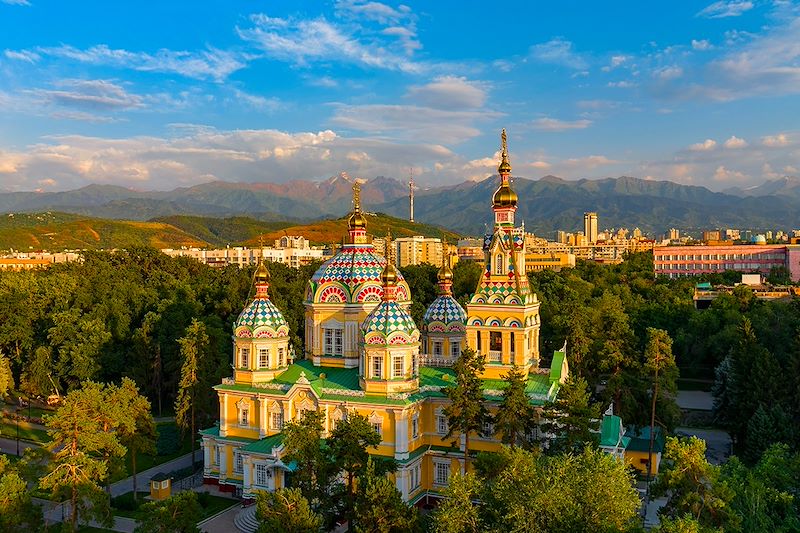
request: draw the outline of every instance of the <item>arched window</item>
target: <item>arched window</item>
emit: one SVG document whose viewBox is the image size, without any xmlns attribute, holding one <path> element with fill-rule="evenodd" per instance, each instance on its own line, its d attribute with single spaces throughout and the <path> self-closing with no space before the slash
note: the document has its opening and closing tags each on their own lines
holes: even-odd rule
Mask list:
<svg viewBox="0 0 800 533">
<path fill-rule="evenodd" d="M 498 274 L 502 274 L 504 273 L 503 262 L 503 257 L 501 254 L 497 254 L 495 258 L 495 273 Z"/>
</svg>

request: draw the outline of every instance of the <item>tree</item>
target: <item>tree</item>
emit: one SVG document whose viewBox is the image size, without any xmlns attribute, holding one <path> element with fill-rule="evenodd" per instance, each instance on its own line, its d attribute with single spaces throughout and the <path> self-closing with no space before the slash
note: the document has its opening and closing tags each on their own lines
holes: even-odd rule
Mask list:
<svg viewBox="0 0 800 533">
<path fill-rule="evenodd" d="M 381 437 L 372 426 L 366 417 L 354 411 L 349 413 L 346 418 L 338 422 L 329 439 L 328 444 L 333 462 L 339 469 L 345 472 L 347 481 L 347 516 L 352 516 L 355 503 L 355 490 L 354 479 L 365 472 L 369 458 L 368 447 L 377 447 L 381 441 Z"/>
<path fill-rule="evenodd" d="M 75 531 L 79 517 L 94 519 L 108 527 L 113 521 L 108 496 L 100 485 L 108 476 L 108 458 L 124 456 L 126 450 L 119 441 L 116 430 L 125 420 L 124 414 L 118 409 L 112 389 L 107 389 L 104 385 L 88 381 L 81 388 L 72 390 L 65 398 L 63 405 L 52 415 L 45 417 L 45 423 L 52 440 L 48 447 L 52 454 L 49 473 L 42 478 L 40 484 L 42 488 L 51 489 L 56 497 L 67 497 L 71 503 L 70 523 L 71 530 Z"/>
<path fill-rule="evenodd" d="M 182 491 L 162 501 L 153 501 L 144 504 L 139 508 L 143 517 L 139 519 L 139 524 L 134 531 L 138 533 L 199 533 L 200 529 L 196 526 L 202 515 L 202 508 L 198 500 L 197 493 L 192 491 Z"/>
<path fill-rule="evenodd" d="M 126 446 L 131 458 L 131 469 L 133 481 L 133 492 L 134 500 L 138 500 L 137 489 L 137 474 L 136 459 L 138 453 L 155 454 L 157 433 L 154 420 L 151 411 L 151 406 L 149 400 L 140 394 L 137 385 L 130 378 L 123 378 L 122 384 L 119 388 L 116 397 L 117 401 L 122 404 L 128 415 L 134 420 L 132 425 L 120 427 L 119 432 L 120 441 Z"/>
<path fill-rule="evenodd" d="M 496 431 L 500 432 L 502 442 L 513 447 L 520 441 L 533 425 L 535 412 L 525 391 L 526 383 L 523 374 L 515 364 L 503 378 L 507 385 L 503 392 L 502 400 L 494 417 L 494 426 Z"/>
<path fill-rule="evenodd" d="M 414 532 L 417 528 L 418 521 L 415 509 L 410 507 L 403 501 L 402 496 L 393 483 L 389 478 L 375 471 L 375 466 L 370 459 L 365 472 L 359 479 L 358 492 L 353 520 L 356 533 L 401 533 Z"/>
<path fill-rule="evenodd" d="M 468 468 L 469 454 L 469 437 L 471 432 L 478 432 L 482 433 L 485 422 L 491 419 L 484 403 L 480 376 L 485 366 L 485 357 L 466 347 L 456 360 L 453 366 L 455 373 L 456 384 L 443 389 L 444 394 L 449 398 L 450 404 L 443 410 L 448 419 L 448 430 L 446 439 L 456 434 L 463 434 L 465 438 L 464 459 L 464 471 Z"/>
<path fill-rule="evenodd" d="M 0 454 L 0 531 L 38 531 L 42 524 L 42 517 L 41 508 L 33 503 L 31 499 L 31 494 L 28 490 L 26 482 L 12 466 L 6 456 Z"/>
<path fill-rule="evenodd" d="M 188 429 L 191 430 L 192 465 L 195 461 L 196 431 L 196 405 L 199 385 L 201 381 L 201 373 L 200 369 L 201 359 L 205 353 L 209 344 L 209 340 L 203 323 L 193 318 L 191 325 L 186 330 L 184 337 L 178 340 L 182 361 L 179 393 L 175 403 L 176 423 L 182 430 L 183 437 Z"/>
<path fill-rule="evenodd" d="M 10 361 L 1 351 L 0 353 L 0 398 L 6 395 L 8 391 L 14 389 L 14 381 Z"/>
<path fill-rule="evenodd" d="M 444 494 L 445 498 L 434 512 L 432 519 L 432 533 L 479 533 L 485 530 L 478 512 L 478 508 L 473 502 L 478 496 L 478 481 L 475 474 L 469 472 L 463 475 L 456 471 L 450 478 L 449 482 Z"/>
<path fill-rule="evenodd" d="M 703 527 L 693 516 L 687 515 L 677 518 L 665 518 L 661 520 L 659 526 L 652 530 L 655 533 L 723 533 L 721 529 Z"/>
<path fill-rule="evenodd" d="M 588 390 L 588 385 L 585 379 L 571 375 L 560 387 L 555 399 L 546 403 L 542 409 L 542 425 L 543 439 L 549 439 L 547 449 L 549 453 L 555 453 L 579 451 L 588 444 L 593 445 L 597 440 L 597 432 L 599 424 L 600 410 L 599 404 L 590 402 L 590 394 Z"/>
<path fill-rule="evenodd" d="M 495 531 L 546 531 L 550 533 L 577 533 L 630 531 L 637 526 L 640 502 L 630 473 L 623 462 L 601 451 L 589 448 L 578 454 L 565 454 L 549 456 L 531 452 L 518 447 L 514 449 L 503 447 L 499 453 L 503 467 L 491 478 L 478 481 L 481 488 L 479 498 L 483 503 L 480 508 L 481 520 Z"/>
<path fill-rule="evenodd" d="M 647 328 L 647 343 L 644 354 L 645 358 L 645 369 L 652 372 L 653 378 L 652 385 L 653 389 L 651 405 L 650 434 L 648 453 L 648 460 L 647 479 L 649 484 L 651 477 L 651 470 L 655 433 L 656 409 L 657 402 L 661 399 L 659 391 L 673 394 L 677 391 L 676 380 L 678 371 L 672 351 L 672 341 L 666 331 L 653 328 Z"/>
<path fill-rule="evenodd" d="M 298 488 L 281 488 L 274 492 L 258 491 L 256 495 L 256 516 L 260 523 L 257 533 L 307 533 L 321 530 L 323 522 L 322 516 L 313 511 L 308 501 Z"/>
<path fill-rule="evenodd" d="M 688 515 L 696 520 L 704 527 L 730 527 L 736 525 L 735 517 L 731 512 L 729 504 L 734 495 L 726 483 L 720 483 L 720 468 L 707 462 L 705 455 L 706 442 L 695 437 L 682 440 L 668 436 L 660 473 L 651 490 L 654 497 L 668 495 L 667 503 L 659 511 L 660 516 L 675 519 Z"/>
<path fill-rule="evenodd" d="M 323 447 L 322 435 L 324 414 L 318 411 L 304 410 L 298 420 L 287 422 L 283 428 L 284 437 L 283 444 L 286 450 L 284 462 L 297 462 L 297 466 L 292 478 L 293 482 L 309 500 L 314 508 L 318 510 L 323 503 L 327 499 L 329 480 L 335 467 L 332 463 L 329 455 Z"/>
</svg>

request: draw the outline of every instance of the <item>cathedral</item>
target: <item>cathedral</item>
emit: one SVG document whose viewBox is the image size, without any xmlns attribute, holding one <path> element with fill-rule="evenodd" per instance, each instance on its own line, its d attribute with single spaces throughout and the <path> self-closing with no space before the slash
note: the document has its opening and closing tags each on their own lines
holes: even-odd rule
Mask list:
<svg viewBox="0 0 800 533">
<path fill-rule="evenodd" d="M 307 409 L 323 412 L 325 437 L 350 413 L 357 412 L 366 417 L 381 437 L 381 444 L 370 453 L 394 459 L 398 467 L 392 478 L 406 501 L 413 505 L 437 497 L 448 484 L 450 473 L 462 468 L 464 460 L 464 436 L 445 438 L 449 426 L 444 410 L 449 401 L 441 390 L 455 382 L 452 364 L 466 346 L 485 356 L 483 391 L 488 409 L 494 413 L 502 398 L 503 376 L 516 365 L 526 375 L 528 396 L 534 406 L 553 399 L 569 373 L 564 351 L 554 353 L 550 369 L 539 368 L 539 301 L 529 286 L 525 270 L 524 230 L 514 224 L 518 198 L 511 186 L 506 134 L 503 130 L 499 185 L 492 198 L 493 230 L 484 236 L 485 271 L 465 310 L 451 294 L 453 273 L 446 261 L 438 273 L 438 296 L 429 306 L 419 327 L 408 312 L 413 294 L 392 261 L 377 254 L 367 235 L 367 221 L 361 210 L 359 184 L 354 184 L 353 210 L 348 220 L 349 242 L 320 267 L 309 282 L 305 295 L 305 354 L 298 358 L 290 344 L 289 326 L 269 297 L 269 272 L 262 262 L 254 275 L 255 295 L 235 321 L 233 333 L 233 376 L 215 387 L 219 398 L 220 414 L 218 426 L 201 431 L 205 481 L 250 500 L 258 489 L 272 491 L 285 486 L 295 465 L 283 461 L 282 424 L 298 418 Z M 501 442 L 489 423 L 480 435 L 470 435 L 470 452 L 498 450 Z"/>
</svg>

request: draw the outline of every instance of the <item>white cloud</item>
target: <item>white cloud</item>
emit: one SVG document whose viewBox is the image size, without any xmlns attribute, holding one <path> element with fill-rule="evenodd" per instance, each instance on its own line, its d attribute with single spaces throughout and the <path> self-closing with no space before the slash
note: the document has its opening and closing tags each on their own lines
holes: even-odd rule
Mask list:
<svg viewBox="0 0 800 533">
<path fill-rule="evenodd" d="M 709 40 L 693 40 L 691 41 L 691 45 L 694 50 L 700 51 L 704 51 L 708 50 L 712 48 L 712 46 Z"/>
<path fill-rule="evenodd" d="M 762 138 L 762 145 L 769 147 L 784 147 L 790 145 L 790 140 L 786 134 L 781 133 L 776 135 L 770 136 L 766 136 Z"/>
<path fill-rule="evenodd" d="M 638 85 L 634 82 L 626 80 L 621 81 L 613 82 L 608 82 L 607 85 L 608 87 L 617 88 L 632 88 Z"/>
<path fill-rule="evenodd" d="M 312 62 L 329 61 L 339 61 L 367 67 L 414 73 L 421 72 L 422 66 L 403 55 L 386 48 L 386 43 L 375 40 L 361 42 L 360 36 L 344 28 L 321 17 L 313 20 L 272 18 L 262 14 L 257 14 L 250 17 L 253 27 L 247 28 L 237 28 L 238 35 L 265 53 L 268 58 L 289 62 L 301 66 L 305 66 Z"/>
<path fill-rule="evenodd" d="M 382 24 L 395 24 L 401 21 L 413 17 L 412 12 L 408 6 L 402 5 L 396 9 L 388 5 L 379 2 L 364 0 L 338 0 L 335 4 L 335 8 L 340 15 L 347 14 L 378 22 Z"/>
<path fill-rule="evenodd" d="M 745 0 L 720 0 L 709 5 L 699 12 L 695 16 L 714 19 L 715 18 L 737 17 L 748 11 L 754 7 L 753 1 Z"/>
<path fill-rule="evenodd" d="M 619 161 L 611 159 L 604 155 L 591 155 L 586 157 L 576 158 L 569 158 L 562 162 L 563 166 L 568 168 L 584 170 L 591 170 L 598 167 L 618 164 Z"/>
<path fill-rule="evenodd" d="M 31 3 L 27 0 L 0 0 L 0 2 L 1 2 L 8 5 L 27 6 L 31 6 Z"/>
<path fill-rule="evenodd" d="M 597 100 L 581 100 L 576 103 L 577 107 L 584 109 L 595 110 L 601 110 L 612 109 L 616 108 L 620 106 L 620 102 L 615 101 L 605 100 L 595 99 Z"/>
<path fill-rule="evenodd" d="M 738 183 L 747 181 L 749 177 L 743 173 L 739 171 L 728 170 L 725 166 L 721 165 L 716 168 L 713 177 L 714 180 L 720 182 L 736 182 Z"/>
<path fill-rule="evenodd" d="M 660 80 L 664 81 L 673 80 L 682 77 L 684 73 L 683 68 L 674 65 L 672 66 L 664 67 L 654 71 L 653 75 Z"/>
<path fill-rule="evenodd" d="M 207 50 L 196 52 L 178 51 L 162 49 L 152 54 L 143 52 L 133 52 L 122 49 L 113 49 L 105 45 L 98 45 L 85 49 L 80 49 L 66 44 L 56 47 L 39 47 L 32 50 L 6 51 L 6 56 L 10 54 L 32 57 L 47 56 L 75 61 L 86 64 L 107 66 L 149 72 L 173 73 L 190 78 L 222 81 L 234 72 L 245 67 L 244 59 L 237 53 L 210 48 Z"/>
<path fill-rule="evenodd" d="M 424 105 L 440 109 L 472 109 L 482 107 L 486 99 L 485 83 L 470 81 L 463 77 L 447 76 L 436 77 L 432 82 L 421 86 L 412 86 L 409 90 L 407 96 Z"/>
<path fill-rule="evenodd" d="M 56 83 L 62 89 L 33 89 L 25 91 L 41 99 L 46 103 L 66 107 L 74 107 L 97 111 L 122 110 L 145 107 L 143 96 L 129 93 L 126 89 L 117 83 L 107 80 L 91 80 L 67 79 Z"/>
<path fill-rule="evenodd" d="M 285 106 L 280 99 L 273 97 L 267 97 L 251 94 L 235 88 L 234 95 L 237 100 L 256 110 L 272 113 L 280 109 Z"/>
<path fill-rule="evenodd" d="M 706 151 L 713 150 L 717 144 L 715 140 L 711 139 L 707 139 L 700 143 L 693 144 L 689 146 L 689 150 L 694 151 Z"/>
<path fill-rule="evenodd" d="M 458 143 L 477 136 L 482 132 L 476 126 L 477 121 L 498 117 L 497 113 L 486 112 L 475 110 L 448 110 L 416 105 L 392 105 L 384 104 L 350 105 L 338 104 L 331 122 L 348 129 L 384 137 L 409 141 L 413 140 L 444 143 Z"/>
<path fill-rule="evenodd" d="M 558 37 L 544 43 L 533 45 L 530 50 L 530 56 L 541 62 L 555 64 L 577 70 L 584 70 L 588 66 L 587 61 L 573 50 L 573 43 L 562 38 Z"/>
<path fill-rule="evenodd" d="M 727 148 L 734 149 L 739 148 L 743 148 L 747 146 L 747 142 L 743 139 L 739 138 L 735 136 L 731 136 L 730 138 L 725 141 L 724 146 Z"/>
<path fill-rule="evenodd" d="M 9 50 L 5 50 L 4 55 L 9 59 L 27 62 L 32 64 L 37 62 L 41 57 L 37 53 L 30 51 L 25 50 L 17 51 Z"/>
<path fill-rule="evenodd" d="M 567 121 L 546 117 L 532 120 L 532 125 L 534 129 L 542 131 L 555 132 L 559 132 L 576 129 L 584 129 L 588 127 L 592 124 L 592 121 L 587 119 L 582 119 L 571 121 Z"/>
</svg>

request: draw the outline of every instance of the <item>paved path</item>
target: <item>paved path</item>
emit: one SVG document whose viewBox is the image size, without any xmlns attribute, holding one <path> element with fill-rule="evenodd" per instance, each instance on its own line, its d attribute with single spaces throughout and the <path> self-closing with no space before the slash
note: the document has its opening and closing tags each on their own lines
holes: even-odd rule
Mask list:
<svg viewBox="0 0 800 533">
<path fill-rule="evenodd" d="M 238 533 L 238 530 L 234 524 L 234 519 L 236 515 L 241 509 L 241 505 L 234 505 L 231 508 L 205 521 L 197 523 L 202 533 Z"/>
<path fill-rule="evenodd" d="M 723 430 L 715 429 L 705 429 L 685 427 L 677 427 L 674 432 L 680 436 L 695 436 L 706 441 L 706 456 L 709 462 L 713 464 L 722 464 L 730 457 L 732 443 L 729 434 Z"/>
<path fill-rule="evenodd" d="M 17 442 L 15 438 L 0 437 L 0 451 L 7 454 L 12 455 L 16 455 L 17 446 Z M 31 442 L 20 440 L 19 445 L 20 455 L 23 454 L 25 449 L 39 447 L 39 445 Z"/>
<path fill-rule="evenodd" d="M 709 411 L 713 410 L 713 396 L 710 392 L 700 391 L 678 391 L 676 398 L 676 402 L 681 409 L 689 409 Z"/>
<path fill-rule="evenodd" d="M 61 504 L 52 502 L 45 500 L 34 498 L 34 502 L 42 506 L 46 525 L 57 523 L 69 520 L 70 516 L 71 505 L 67 502 Z M 111 529 L 121 533 L 133 533 L 137 525 L 136 521 L 132 519 L 124 517 L 114 517 L 114 523 Z M 104 528 L 99 524 L 90 520 L 89 525 L 99 528 Z"/>
<path fill-rule="evenodd" d="M 192 464 L 192 454 L 188 453 L 171 461 L 161 464 L 137 474 L 137 489 L 141 491 L 149 491 L 148 485 L 152 477 L 159 472 L 168 473 L 172 471 L 190 467 Z M 112 497 L 115 497 L 133 491 L 133 478 L 129 477 L 112 484 L 110 490 Z M 195 456 L 199 458 L 203 455 L 198 452 Z"/>
</svg>

